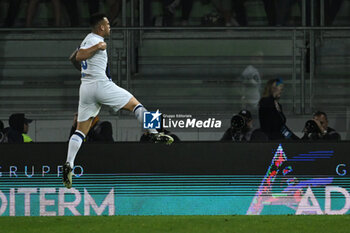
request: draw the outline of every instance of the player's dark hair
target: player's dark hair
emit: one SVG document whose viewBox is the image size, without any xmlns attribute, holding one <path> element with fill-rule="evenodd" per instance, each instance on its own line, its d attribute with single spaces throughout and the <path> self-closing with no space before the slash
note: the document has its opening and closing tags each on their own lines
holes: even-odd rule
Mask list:
<svg viewBox="0 0 350 233">
<path fill-rule="evenodd" d="M 93 14 L 90 18 L 89 23 L 91 28 L 95 28 L 105 17 L 108 17 L 105 14 L 101 13 L 97 13 Z"/>
<path fill-rule="evenodd" d="M 327 114 L 324 112 L 320 111 L 316 111 L 313 115 L 313 117 L 324 115 L 326 119 L 328 119 Z"/>
</svg>

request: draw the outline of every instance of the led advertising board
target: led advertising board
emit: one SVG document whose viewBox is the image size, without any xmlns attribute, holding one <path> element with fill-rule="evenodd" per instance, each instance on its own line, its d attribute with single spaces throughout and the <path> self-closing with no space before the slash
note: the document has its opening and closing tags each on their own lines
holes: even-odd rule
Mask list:
<svg viewBox="0 0 350 233">
<path fill-rule="evenodd" d="M 350 210 L 350 163 L 348 153 L 349 144 L 345 142 L 333 143 L 231 143 L 200 142 L 174 144 L 170 146 L 144 143 L 84 144 L 76 159 L 73 180 L 73 188 L 69 189 L 64 188 L 61 181 L 62 175 L 62 166 L 66 158 L 67 143 L 39 143 L 20 145 L 0 144 L 0 216 L 52 216 L 75 215 L 235 215 L 292 214 L 348 214 Z"/>
</svg>

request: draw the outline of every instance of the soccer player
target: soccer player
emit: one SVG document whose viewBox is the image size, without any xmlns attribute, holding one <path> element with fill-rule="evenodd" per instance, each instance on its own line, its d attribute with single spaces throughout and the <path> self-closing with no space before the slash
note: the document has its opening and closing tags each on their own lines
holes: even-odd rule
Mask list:
<svg viewBox="0 0 350 233">
<path fill-rule="evenodd" d="M 63 167 L 63 184 L 68 188 L 72 188 L 72 169 L 74 166 L 74 162 L 76 155 L 90 128 L 93 118 L 98 115 L 102 104 L 112 107 L 116 112 L 122 108 L 133 112 L 138 121 L 143 122 L 143 114 L 147 111 L 134 96 L 124 89 L 118 86 L 106 75 L 107 65 L 107 53 L 106 51 L 107 45 L 103 40 L 110 35 L 110 25 L 106 16 L 102 14 L 93 14 L 90 19 L 90 24 L 92 31 L 85 38 L 76 54 L 75 59 L 77 62 L 81 62 L 81 82 L 79 94 L 78 120 L 77 129 L 70 138 L 68 147 L 67 160 Z M 168 144 L 173 143 L 173 137 L 160 133 L 154 129 L 147 129 L 152 135 L 152 141 Z"/>
</svg>

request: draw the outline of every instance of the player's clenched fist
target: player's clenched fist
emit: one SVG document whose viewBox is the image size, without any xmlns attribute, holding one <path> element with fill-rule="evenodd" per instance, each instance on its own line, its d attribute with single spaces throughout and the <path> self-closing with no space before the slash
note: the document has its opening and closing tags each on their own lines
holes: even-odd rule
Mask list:
<svg viewBox="0 0 350 233">
<path fill-rule="evenodd" d="M 107 44 L 104 42 L 99 42 L 98 45 L 98 49 L 101 50 L 105 50 L 107 48 Z"/>
</svg>

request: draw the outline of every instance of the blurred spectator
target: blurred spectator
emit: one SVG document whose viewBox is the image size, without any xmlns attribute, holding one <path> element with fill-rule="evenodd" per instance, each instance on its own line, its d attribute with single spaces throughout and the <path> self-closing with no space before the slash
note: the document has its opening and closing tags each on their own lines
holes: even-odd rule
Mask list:
<svg viewBox="0 0 350 233">
<path fill-rule="evenodd" d="M 171 0 L 169 1 L 165 0 L 164 3 L 164 16 L 165 26 L 172 26 L 173 24 L 173 20 L 175 13 L 177 7 L 181 4 L 181 25 L 183 26 L 187 26 L 189 22 L 189 18 L 193 5 L 193 1 L 195 0 Z"/>
<path fill-rule="evenodd" d="M 9 6 L 4 24 L 4 27 L 13 27 L 17 16 L 21 8 L 20 6 L 23 0 L 9 0 Z M 66 7 L 70 22 L 70 26 L 79 26 L 79 13 L 77 4 L 77 0 L 62 0 L 62 2 Z M 36 11 L 38 6 L 39 0 L 29 0 L 28 2 L 26 27 L 32 26 L 32 22 Z M 52 3 L 53 3 L 55 18 L 55 26 L 60 26 L 61 11 L 60 4 L 60 0 L 53 0 Z"/>
<path fill-rule="evenodd" d="M 275 0 L 263 0 L 265 10 L 269 26 L 275 26 L 276 24 L 276 9 Z"/>
<path fill-rule="evenodd" d="M 334 128 L 328 127 L 328 120 L 327 116 L 325 112 L 317 111 L 317 112 L 313 114 L 313 116 L 312 120 L 307 121 L 304 128 L 303 133 L 304 131 L 304 136 L 301 138 L 304 140 L 341 140 L 341 139 L 340 135 L 333 129 Z"/>
<path fill-rule="evenodd" d="M 260 51 L 254 54 L 253 55 L 251 61 L 252 65 L 248 65 L 244 70 L 241 75 L 242 81 L 242 97 L 241 97 L 244 107 L 247 108 L 256 110 L 257 109 L 260 98 L 261 80 L 261 75 L 259 71 L 254 65 L 262 65 L 263 63 L 263 56 L 264 54 Z"/>
<path fill-rule="evenodd" d="M 325 25 L 328 26 L 332 26 L 337 14 L 339 11 L 342 5 L 344 0 L 326 0 L 324 1 L 325 5 L 325 8 L 324 6 L 325 12 Z"/>
<path fill-rule="evenodd" d="M 27 134 L 29 130 L 29 124 L 33 121 L 30 119 L 25 118 L 25 114 L 23 113 L 15 113 L 17 114 L 12 114 L 9 118 L 9 127 L 4 129 L 4 132 L 6 135 L 9 143 L 17 143 L 32 142 L 32 140 Z"/>
<path fill-rule="evenodd" d="M 324 8 L 325 26 L 330 26 L 332 25 L 339 10 L 343 2 L 343 0 L 324 0 Z M 320 24 L 320 11 L 321 7 L 320 5 L 320 1 L 314 1 L 314 26 L 319 26 Z M 306 1 L 306 11 L 308 12 L 306 18 L 306 22 L 308 26 L 311 26 L 311 3 L 310 1 Z"/>
<path fill-rule="evenodd" d="M 122 4 L 122 0 L 106 0 L 107 11 L 107 15 L 109 19 L 111 27 L 112 26 L 118 26 L 122 24 L 117 20 L 119 15 L 121 11 Z M 90 16 L 96 13 L 100 12 L 100 4 L 101 0 L 88 0 L 88 5 Z"/>
<path fill-rule="evenodd" d="M 287 22 L 288 19 L 290 15 L 291 9 L 293 5 L 294 4 L 298 2 L 297 0 L 275 0 L 276 14 L 276 25 L 279 26 L 286 26 Z"/>
<path fill-rule="evenodd" d="M 108 11 L 107 13 L 111 23 L 111 26 L 119 26 L 122 24 L 120 23 L 122 22 L 118 21 L 118 17 L 120 14 L 122 6 L 122 0 L 108 0 L 106 1 L 107 3 Z"/>
<path fill-rule="evenodd" d="M 281 104 L 277 101 L 280 99 L 283 89 L 284 85 L 282 79 L 272 79 L 267 82 L 263 95 L 263 96 L 259 103 L 259 114 L 260 126 L 263 132 L 268 136 L 269 140 L 292 139 L 299 139 L 286 125 L 286 118 L 283 112 Z"/>
<path fill-rule="evenodd" d="M 110 122 L 106 121 L 101 122 L 98 116 L 96 116 L 92 122 L 90 129 L 85 139 L 86 142 L 114 142 L 112 125 Z M 70 134 L 70 138 L 72 135 L 75 131 L 77 127 L 77 112 L 74 116 L 73 124 L 71 128 Z"/>
<path fill-rule="evenodd" d="M 193 3 L 194 0 L 162 0 L 163 15 L 161 18 L 153 19 L 152 12 L 152 0 L 144 0 L 144 26 L 173 26 L 174 17 L 176 9 L 180 4 L 181 6 L 181 25 L 183 26 L 187 26 L 189 21 L 189 17 L 192 9 Z"/>
<path fill-rule="evenodd" d="M 201 26 L 223 26 L 225 24 L 225 20 L 218 12 L 214 11 L 202 17 L 201 22 Z"/>
<path fill-rule="evenodd" d="M 286 26 L 290 13 L 292 7 L 294 3 L 299 3 L 301 19 L 302 17 L 302 1 L 292 0 L 275 0 L 274 2 L 276 10 L 276 26 Z M 324 7 L 325 25 L 328 26 L 332 25 L 337 14 L 341 7 L 343 0 L 324 0 Z M 320 26 L 320 11 L 321 7 L 320 5 L 320 1 L 314 1 L 313 9 L 314 15 L 314 26 Z M 307 0 L 305 1 L 306 13 L 306 26 L 312 26 L 311 11 L 311 1 Z M 272 0 L 264 0 L 265 6 L 265 10 L 268 4 L 273 5 Z M 298 24 L 301 25 L 301 23 Z"/>
<path fill-rule="evenodd" d="M 325 24 L 326 26 L 330 26 L 332 25 L 337 14 L 344 0 L 324 0 L 324 10 Z M 314 26 L 318 26 L 321 24 L 320 21 L 320 15 L 321 5 L 320 1 L 314 1 L 314 16 L 315 14 L 314 22 Z M 306 13 L 306 24 L 311 27 L 311 3 L 310 1 L 306 1 L 306 11 L 310 13 Z"/>
<path fill-rule="evenodd" d="M 238 114 L 233 116 L 231 119 L 231 126 L 225 132 L 220 141 L 243 141 L 260 140 L 267 141 L 267 136 L 259 129 L 253 130 L 253 121 L 251 113 L 247 110 L 241 110 Z"/>
<path fill-rule="evenodd" d="M 162 26 L 173 26 L 173 20 L 176 9 L 180 4 L 180 0 L 164 0 L 162 1 L 163 5 L 163 19 Z"/>
<path fill-rule="evenodd" d="M 100 0 L 88 0 L 88 4 L 89 12 L 90 16 L 94 14 L 99 12 L 100 8 L 99 5 L 100 7 Z"/>
<path fill-rule="evenodd" d="M 38 4 L 40 0 L 29 0 L 28 4 L 26 22 L 26 27 L 32 27 L 32 22 L 35 14 L 37 10 Z M 51 0 L 53 7 L 55 17 L 55 21 L 54 26 L 58 27 L 60 26 L 61 16 L 61 5 L 60 0 Z"/>
<path fill-rule="evenodd" d="M 144 0 L 143 3 L 143 17 L 144 15 L 143 20 L 143 25 L 147 27 L 152 26 L 152 9 L 151 0 Z"/>
<path fill-rule="evenodd" d="M 212 0 L 212 2 L 217 9 L 223 16 L 225 20 L 225 26 L 247 26 L 247 19 L 245 5 L 244 6 L 245 1 L 243 0 Z M 235 14 L 236 18 L 233 18 L 233 11 Z"/>
<path fill-rule="evenodd" d="M 182 6 L 181 10 L 182 14 L 181 19 L 181 25 L 183 26 L 187 26 L 189 23 L 189 17 L 192 10 L 194 0 L 181 0 L 181 4 Z"/>
<path fill-rule="evenodd" d="M 62 1 L 66 8 L 69 18 L 70 22 L 70 26 L 72 27 L 76 27 L 80 25 L 79 18 L 79 13 L 77 4 L 77 0 L 62 0 Z"/>
<path fill-rule="evenodd" d="M 18 14 L 20 9 L 21 9 L 20 7 L 22 0 L 12 0 L 10 1 L 9 2 L 9 7 L 7 13 L 7 15 L 4 23 L 4 27 L 13 27 Z"/>
</svg>

